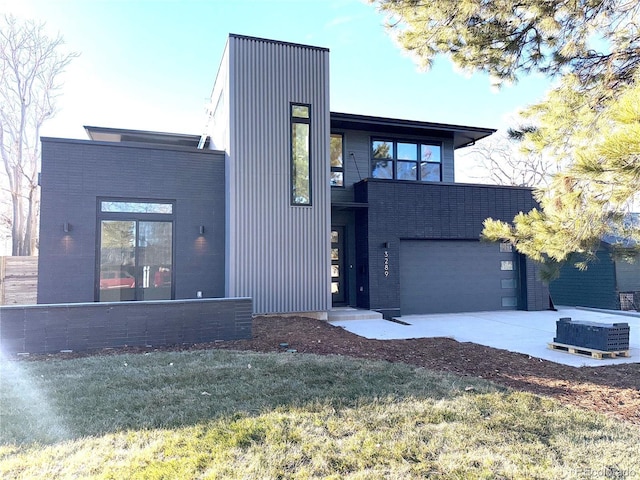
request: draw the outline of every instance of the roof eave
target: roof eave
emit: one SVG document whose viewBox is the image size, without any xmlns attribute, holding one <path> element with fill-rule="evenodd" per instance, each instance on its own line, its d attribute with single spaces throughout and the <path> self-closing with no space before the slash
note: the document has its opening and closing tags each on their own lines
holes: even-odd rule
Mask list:
<svg viewBox="0 0 640 480">
<path fill-rule="evenodd" d="M 422 134 L 444 136 L 452 138 L 456 149 L 472 145 L 476 142 L 491 135 L 498 130 L 489 128 L 457 125 L 389 118 L 349 114 L 337 112 L 330 112 L 331 127 L 335 129 L 351 129 L 385 132 L 399 134 Z"/>
</svg>

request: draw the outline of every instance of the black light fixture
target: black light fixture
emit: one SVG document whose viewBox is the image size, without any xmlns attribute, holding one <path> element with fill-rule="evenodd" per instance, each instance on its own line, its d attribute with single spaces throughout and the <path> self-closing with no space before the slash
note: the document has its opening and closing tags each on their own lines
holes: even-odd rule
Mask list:
<svg viewBox="0 0 640 480">
<path fill-rule="evenodd" d="M 205 231 L 205 229 L 204 225 L 200 225 L 199 228 L 199 235 L 204 235 Z"/>
<path fill-rule="evenodd" d="M 382 247 L 386 249 L 389 248 L 389 242 L 383 242 L 382 245 Z"/>
<path fill-rule="evenodd" d="M 69 233 L 71 230 L 71 224 L 68 222 L 64 222 L 63 227 L 64 234 L 65 233 Z"/>
</svg>

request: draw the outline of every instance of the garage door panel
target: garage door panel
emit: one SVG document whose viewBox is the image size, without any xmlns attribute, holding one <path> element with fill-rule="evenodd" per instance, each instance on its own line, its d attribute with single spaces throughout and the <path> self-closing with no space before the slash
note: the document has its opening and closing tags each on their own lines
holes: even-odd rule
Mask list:
<svg viewBox="0 0 640 480">
<path fill-rule="evenodd" d="M 501 270 L 501 261 L 514 261 L 514 254 L 501 252 L 498 244 L 490 244 L 473 241 L 426 241 L 409 240 L 401 242 L 400 255 L 401 314 L 434 313 L 450 313 L 459 312 L 513 309 L 513 299 L 517 291 L 513 288 L 516 272 L 512 270 Z"/>
</svg>

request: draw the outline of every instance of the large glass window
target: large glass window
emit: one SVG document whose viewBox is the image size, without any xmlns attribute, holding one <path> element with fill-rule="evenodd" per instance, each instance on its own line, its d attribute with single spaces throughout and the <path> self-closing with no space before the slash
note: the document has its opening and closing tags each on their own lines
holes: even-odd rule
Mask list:
<svg viewBox="0 0 640 480">
<path fill-rule="evenodd" d="M 390 139 L 373 139 L 371 145 L 371 174 L 373 178 L 378 178 L 417 181 L 441 181 L 441 145 L 406 141 L 398 141 Z"/>
<path fill-rule="evenodd" d="M 122 301 L 172 299 L 173 292 L 173 203 L 168 202 L 107 201 L 100 201 L 98 259 L 96 287 L 97 301 Z"/>
<path fill-rule="evenodd" d="M 291 145 L 291 201 L 293 205 L 311 205 L 310 153 L 310 105 L 291 104 L 291 124 L 292 128 Z"/>
<path fill-rule="evenodd" d="M 343 134 L 331 134 L 330 139 L 330 164 L 331 172 L 330 183 L 332 187 L 340 187 L 344 186 L 343 140 Z"/>
</svg>

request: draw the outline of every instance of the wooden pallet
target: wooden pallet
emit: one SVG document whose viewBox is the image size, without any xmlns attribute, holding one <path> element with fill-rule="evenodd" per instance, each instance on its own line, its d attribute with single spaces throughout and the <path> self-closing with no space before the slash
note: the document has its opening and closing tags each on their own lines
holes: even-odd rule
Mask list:
<svg viewBox="0 0 640 480">
<path fill-rule="evenodd" d="M 605 351 L 576 346 L 553 342 L 548 344 L 550 349 L 562 351 L 578 355 L 586 356 L 597 359 L 626 357 L 630 357 L 630 350 L 610 351 Z"/>
</svg>

